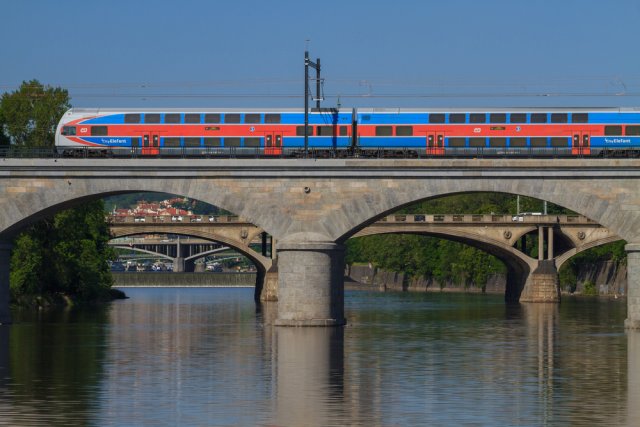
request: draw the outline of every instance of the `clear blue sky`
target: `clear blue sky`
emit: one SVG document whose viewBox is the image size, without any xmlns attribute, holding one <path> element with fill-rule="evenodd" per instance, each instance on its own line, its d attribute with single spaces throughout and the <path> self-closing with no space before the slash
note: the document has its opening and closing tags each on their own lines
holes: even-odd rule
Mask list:
<svg viewBox="0 0 640 427">
<path fill-rule="evenodd" d="M 46 84 L 68 88 L 75 106 L 147 107 L 225 106 L 303 107 L 303 54 L 307 38 L 312 59 L 322 58 L 326 106 L 335 106 L 339 94 L 342 106 L 421 107 L 458 106 L 640 106 L 640 1 L 636 0 L 357 0 L 325 0 L 316 2 L 297 0 L 210 0 L 101 0 L 6 0 L 2 3 L 0 92 L 15 90 L 23 80 L 35 78 Z"/>
</svg>

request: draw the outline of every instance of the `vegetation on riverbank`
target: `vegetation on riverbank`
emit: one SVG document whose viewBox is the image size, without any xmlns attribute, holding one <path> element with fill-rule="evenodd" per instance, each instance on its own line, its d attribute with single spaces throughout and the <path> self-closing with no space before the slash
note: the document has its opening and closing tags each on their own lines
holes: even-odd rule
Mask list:
<svg viewBox="0 0 640 427">
<path fill-rule="evenodd" d="M 105 218 L 103 201 L 84 202 L 78 207 L 60 212 L 29 226 L 15 238 L 11 261 L 10 287 L 12 303 L 21 306 L 37 306 L 66 305 L 82 302 L 111 300 L 116 297 L 122 297 L 121 292 L 111 289 L 112 281 L 107 261 L 114 256 L 112 249 L 107 245 L 109 238 L 109 229 Z M 17 91 L 3 94 L 0 100 L 0 143 L 14 147 L 37 147 L 53 149 L 55 130 L 59 119 L 70 106 L 67 90 L 42 85 L 36 80 L 23 83 Z"/>
</svg>

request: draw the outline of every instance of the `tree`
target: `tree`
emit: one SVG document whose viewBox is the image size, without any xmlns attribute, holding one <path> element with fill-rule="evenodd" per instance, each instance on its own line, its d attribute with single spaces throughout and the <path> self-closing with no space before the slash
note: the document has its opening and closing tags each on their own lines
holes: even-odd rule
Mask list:
<svg viewBox="0 0 640 427">
<path fill-rule="evenodd" d="M 65 211 L 31 226 L 15 239 L 11 262 L 11 290 L 13 299 L 17 302 L 43 298 L 51 300 L 53 296 L 62 294 L 77 300 L 93 300 L 107 298 L 112 282 L 107 262 L 114 254 L 108 246 L 109 232 L 104 213 L 104 203 L 100 201 L 85 203 L 79 207 Z M 56 128 L 61 117 L 70 106 L 68 93 L 65 89 L 46 86 L 35 80 L 23 83 L 17 91 L 3 94 L 0 100 L 0 144 L 4 142 L 23 147 L 53 147 Z"/>
<path fill-rule="evenodd" d="M 0 142 L 8 138 L 12 144 L 27 147 L 53 147 L 56 127 L 60 119 L 66 110 L 70 108 L 68 90 L 43 85 L 36 80 L 24 81 L 17 91 L 3 94 L 0 100 L 0 124 L 2 128 Z"/>
<path fill-rule="evenodd" d="M 12 298 L 17 301 L 28 301 L 34 297 L 43 297 L 48 300 L 51 296 L 61 294 L 78 301 L 89 301 L 107 298 L 112 282 L 107 260 L 114 258 L 114 252 L 107 244 L 109 239 L 108 228 L 104 218 L 104 207 L 101 200 L 61 212 L 30 227 L 15 239 L 11 262 L 11 286 Z M 85 224 L 84 228 L 77 225 Z"/>
</svg>

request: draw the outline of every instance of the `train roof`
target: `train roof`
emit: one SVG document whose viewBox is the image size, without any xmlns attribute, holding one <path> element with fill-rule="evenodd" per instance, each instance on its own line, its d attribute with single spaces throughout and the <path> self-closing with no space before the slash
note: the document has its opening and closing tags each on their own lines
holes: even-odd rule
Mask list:
<svg viewBox="0 0 640 427">
<path fill-rule="evenodd" d="M 413 108 L 409 109 L 401 108 L 357 108 L 358 113 L 370 114 L 371 113 L 386 113 L 388 114 L 399 113 L 489 113 L 534 112 L 550 113 L 559 112 L 640 112 L 640 107 L 551 107 L 547 108 L 535 107 L 491 107 L 489 108 L 475 107 L 464 108 L 457 107 L 453 108 L 435 108 L 419 109 Z"/>
<path fill-rule="evenodd" d="M 370 108 L 354 108 L 359 113 L 367 114 L 376 113 L 384 113 L 388 114 L 401 113 L 499 113 L 522 112 L 627 112 L 640 112 L 640 107 L 551 107 L 547 108 L 535 107 L 492 107 L 488 108 L 476 107 L 462 108 L 458 107 L 426 108 Z M 304 108 L 72 108 L 67 113 L 86 114 L 153 113 L 304 113 Z M 333 113 L 350 114 L 355 110 L 350 108 L 323 108 L 319 109 L 311 108 L 309 113 Z"/>
<path fill-rule="evenodd" d="M 136 113 L 304 113 L 304 108 L 210 108 L 72 108 L 67 112 L 81 114 L 103 114 Z M 331 113 L 335 112 L 342 113 L 351 114 L 353 110 L 345 108 L 338 109 L 330 108 L 322 108 L 320 109 L 310 108 L 309 113 Z"/>
</svg>

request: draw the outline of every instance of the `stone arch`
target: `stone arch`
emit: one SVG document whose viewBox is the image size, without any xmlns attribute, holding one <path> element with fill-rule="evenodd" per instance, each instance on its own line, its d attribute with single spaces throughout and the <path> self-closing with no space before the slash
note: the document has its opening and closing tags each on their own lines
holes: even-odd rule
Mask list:
<svg viewBox="0 0 640 427">
<path fill-rule="evenodd" d="M 252 261 L 258 267 L 268 271 L 272 264 L 272 260 L 259 254 L 254 251 L 247 245 L 216 233 L 212 233 L 195 229 L 188 232 L 182 230 L 178 232 L 172 230 L 171 234 L 186 236 L 196 237 L 213 242 L 221 243 L 241 253 Z M 119 230 L 122 232 L 113 235 L 112 238 L 125 237 L 135 235 L 155 233 L 166 233 L 168 230 L 159 228 L 155 230 L 151 227 L 147 228 L 143 233 L 138 227 L 123 227 Z"/>
<path fill-rule="evenodd" d="M 544 179 L 534 180 L 521 178 L 513 180 L 506 177 L 502 179 L 471 179 L 395 180 L 389 179 L 386 188 L 382 187 L 379 191 L 370 193 L 365 197 L 349 197 L 344 204 L 342 212 L 337 212 L 323 222 L 329 226 L 335 224 L 342 225 L 339 229 L 332 230 L 337 241 L 343 241 L 363 228 L 380 218 L 412 204 L 423 201 L 458 194 L 482 192 L 492 192 L 526 196 L 548 201 L 576 212 L 610 229 L 627 241 L 640 241 L 640 211 L 631 208 L 625 209 L 621 204 L 627 199 L 635 200 L 636 194 L 632 184 L 615 190 L 617 194 L 612 194 L 612 187 L 601 180 L 579 179 Z"/>
<path fill-rule="evenodd" d="M 611 236 L 600 240 L 594 241 L 579 247 L 573 248 L 567 251 L 556 258 L 556 266 L 559 271 L 561 266 L 572 258 L 573 256 L 590 249 L 610 243 L 612 243 L 621 240 L 618 236 Z"/>
<path fill-rule="evenodd" d="M 172 233 L 186 236 L 199 237 L 214 242 L 223 243 L 232 249 L 236 250 L 251 260 L 256 267 L 256 283 L 254 297 L 255 301 L 260 301 L 268 272 L 272 266 L 272 260 L 259 254 L 252 250 L 248 246 L 240 245 L 228 239 L 224 242 L 214 239 L 211 233 L 199 233 L 198 235 L 178 233 Z M 141 234 L 140 231 L 134 228 L 112 237 L 124 237 Z"/>
</svg>

